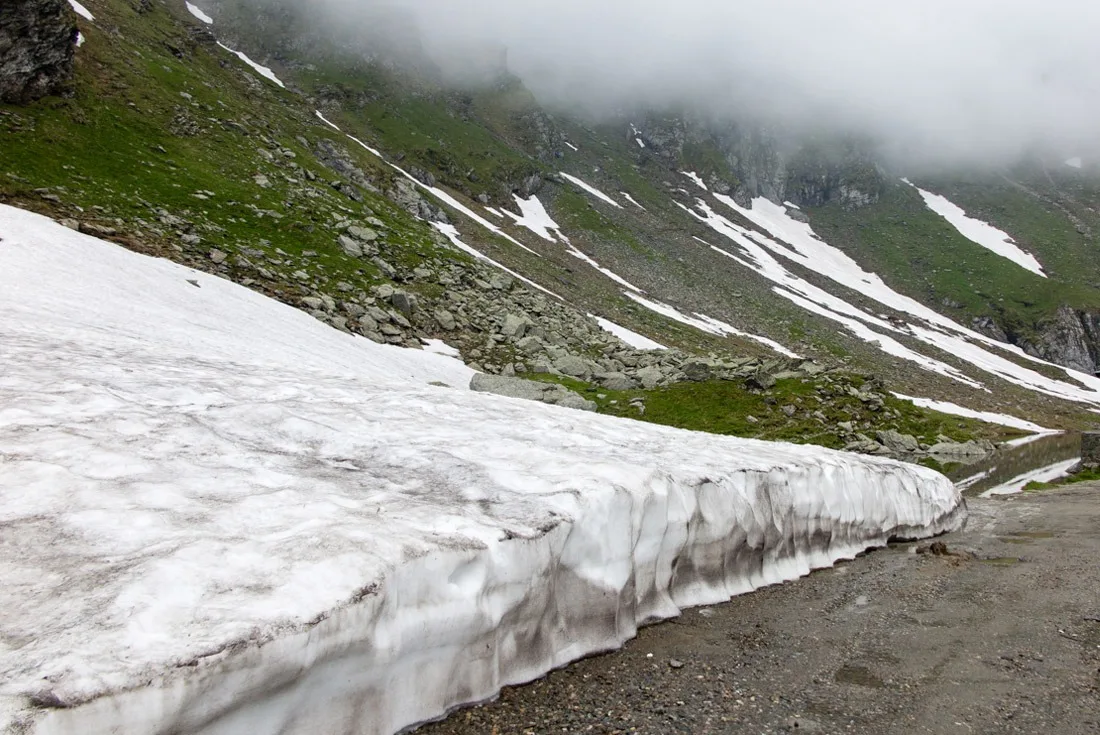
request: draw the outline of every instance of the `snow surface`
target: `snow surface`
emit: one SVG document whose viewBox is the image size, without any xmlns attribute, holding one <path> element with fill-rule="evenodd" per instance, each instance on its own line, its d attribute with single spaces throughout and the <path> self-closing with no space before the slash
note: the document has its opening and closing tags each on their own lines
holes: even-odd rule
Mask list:
<svg viewBox="0 0 1100 735">
<path fill-rule="evenodd" d="M 610 197 L 601 191 L 578 178 L 562 172 L 560 172 L 563 177 L 588 193 L 609 204 L 617 208 L 622 208 L 620 204 Z"/>
<path fill-rule="evenodd" d="M 319 111 L 315 110 L 316 117 L 330 127 L 339 132 L 342 132 L 339 127 L 330 121 Z"/>
<path fill-rule="evenodd" d="M 76 39 L 75 44 L 77 48 L 81 47 L 85 42 L 85 38 L 82 33 L 78 31 Z"/>
<path fill-rule="evenodd" d="M 234 50 L 225 45 L 220 42 L 216 42 L 218 46 L 235 55 L 242 61 L 263 77 L 269 80 L 281 88 L 285 88 L 284 84 L 274 73 L 271 69 L 255 62 L 242 52 Z"/>
<path fill-rule="evenodd" d="M 495 208 L 486 206 L 484 209 L 496 217 L 503 220 L 505 216 L 502 211 Z"/>
<path fill-rule="evenodd" d="M 895 537 L 921 537 L 956 528 L 965 516 L 957 490 L 938 473 L 912 465 L 829 450 L 703 434 L 428 384 L 431 379 L 464 386 L 471 372 L 455 360 L 421 351 L 386 347 L 330 329 L 305 314 L 221 279 L 90 238 L 33 214 L 0 206 L 0 455 L 5 467 L 0 476 L 0 574 L 8 591 L 0 616 L 0 727 L 31 733 L 223 735 L 345 733 L 387 735 L 596 651 L 617 647 L 644 623 L 807 573 Z"/>
<path fill-rule="evenodd" d="M 461 354 L 459 350 L 449 345 L 441 339 L 427 339 L 423 340 L 424 346 L 424 351 L 431 353 L 438 354 L 454 358 L 461 358 Z"/>
<path fill-rule="evenodd" d="M 681 173 L 689 178 L 699 187 L 704 190 L 708 190 L 708 188 L 700 176 L 696 172 L 681 171 Z"/>
<path fill-rule="evenodd" d="M 624 292 L 625 295 L 641 305 L 668 318 L 718 336 L 736 336 L 751 340 L 767 346 L 785 356 L 796 359 L 800 356 L 771 339 L 742 331 L 720 320 L 698 313 L 693 316 L 688 316 L 670 305 L 661 302 L 646 298 L 634 293 Z"/>
<path fill-rule="evenodd" d="M 895 397 L 908 401 L 919 407 L 934 410 L 941 413 L 976 419 L 989 423 L 1018 429 L 1039 434 L 1056 434 L 1061 432 L 1046 428 L 1029 421 L 1005 414 L 970 409 L 950 402 L 910 396 L 894 393 Z"/>
<path fill-rule="evenodd" d="M 1078 157 L 1072 157 L 1064 161 L 1065 165 L 1077 169 L 1082 169 L 1084 164 L 1082 158 Z"/>
<path fill-rule="evenodd" d="M 605 318 L 592 314 L 587 315 L 596 320 L 600 327 L 612 334 L 628 345 L 637 349 L 648 350 L 665 350 L 667 347 L 651 339 L 613 322 Z"/>
<path fill-rule="evenodd" d="M 568 147 L 575 152 L 579 151 L 579 148 L 573 144 L 567 141 L 564 141 L 564 144 Z"/>
<path fill-rule="evenodd" d="M 999 495 L 1015 494 L 1021 492 L 1029 482 L 1049 482 L 1067 475 L 1069 470 L 1080 461 L 1080 457 L 1065 460 L 1021 474 L 1002 484 L 982 492 L 980 496 L 984 498 Z"/>
<path fill-rule="evenodd" d="M 95 19 L 92 13 L 83 5 L 75 0 L 69 0 L 69 3 L 73 10 L 80 16 L 89 21 L 94 21 Z"/>
<path fill-rule="evenodd" d="M 620 190 L 620 194 L 629 202 L 635 206 L 643 210 L 643 211 L 647 211 L 645 207 L 635 200 L 629 193 Z"/>
<path fill-rule="evenodd" d="M 213 24 L 213 19 L 192 3 L 186 2 L 186 8 L 192 15 L 204 23 L 209 24 Z"/>
<path fill-rule="evenodd" d="M 944 197 L 924 190 L 903 179 L 904 182 L 916 188 L 928 207 L 948 221 L 965 237 L 975 243 L 993 252 L 1042 277 L 1047 277 L 1038 261 L 1031 254 L 1026 252 L 1013 242 L 1009 234 L 985 222 L 968 216 L 964 210 Z"/>
</svg>

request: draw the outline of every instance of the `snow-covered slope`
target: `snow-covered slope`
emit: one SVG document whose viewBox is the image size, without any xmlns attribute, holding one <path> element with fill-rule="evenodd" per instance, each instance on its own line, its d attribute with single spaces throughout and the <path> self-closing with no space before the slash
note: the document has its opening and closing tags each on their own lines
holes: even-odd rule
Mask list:
<svg viewBox="0 0 1100 735">
<path fill-rule="evenodd" d="M 896 536 L 922 536 L 955 527 L 963 520 L 958 493 L 944 477 L 919 467 L 825 450 L 693 433 L 460 390 L 471 373 L 453 359 L 384 347 L 331 330 L 301 313 L 219 279 L 77 234 L 38 216 L 0 206 L 0 557 L 0 725 L 25 733 L 390 733 L 629 638 L 640 623 L 800 575 Z"/>
</svg>

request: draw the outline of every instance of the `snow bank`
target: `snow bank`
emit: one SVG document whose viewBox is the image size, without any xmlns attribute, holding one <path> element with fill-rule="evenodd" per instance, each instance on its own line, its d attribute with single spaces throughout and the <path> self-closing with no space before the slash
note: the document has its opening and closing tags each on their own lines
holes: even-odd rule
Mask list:
<svg viewBox="0 0 1100 735">
<path fill-rule="evenodd" d="M 620 194 L 629 202 L 643 211 L 647 211 L 646 208 L 637 201 L 628 193 L 624 191 L 620 191 Z"/>
<path fill-rule="evenodd" d="M 1011 236 L 999 229 L 985 222 L 968 216 L 963 209 L 942 196 L 919 188 L 903 178 L 904 182 L 917 189 L 927 207 L 944 218 L 955 227 L 958 232 L 971 241 L 993 252 L 1042 277 L 1047 277 L 1035 257 L 1023 250 L 1013 242 Z"/>
<path fill-rule="evenodd" d="M 274 73 L 270 68 L 259 64 L 242 52 L 230 48 L 218 41 L 217 45 L 223 49 L 237 56 L 240 60 L 253 69 L 256 73 L 272 82 L 281 88 L 285 88 L 284 84 Z"/>
<path fill-rule="evenodd" d="M 304 314 L 220 279 L 81 235 L 34 215 L 0 206 L 0 525 L 0 574 L 8 591 L 0 620 L 0 727 L 36 734 L 388 734 L 630 638 L 639 624 L 807 573 L 897 536 L 923 536 L 954 528 L 962 522 L 959 494 L 944 477 L 920 467 L 811 447 L 767 443 L 684 431 L 427 384 L 465 385 L 469 369 L 443 356 L 380 346 L 330 329 Z"/>
</svg>

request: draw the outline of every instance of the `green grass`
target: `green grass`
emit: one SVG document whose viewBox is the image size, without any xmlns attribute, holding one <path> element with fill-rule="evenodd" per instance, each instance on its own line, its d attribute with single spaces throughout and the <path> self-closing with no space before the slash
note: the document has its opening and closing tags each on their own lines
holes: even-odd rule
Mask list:
<svg viewBox="0 0 1100 735">
<path fill-rule="evenodd" d="M 941 434 L 960 442 L 982 438 L 997 440 L 1008 438 L 1011 432 L 980 422 L 917 408 L 911 403 L 887 397 L 883 411 L 874 411 L 856 397 L 847 394 L 846 384 L 827 385 L 816 381 L 793 378 L 778 381 L 772 389 L 763 393 L 748 391 L 741 382 L 716 380 L 696 383 L 687 382 L 648 390 L 612 391 L 575 379 L 556 375 L 536 374 L 526 378 L 564 385 L 597 404 L 599 412 L 673 427 L 718 434 L 843 448 L 845 441 L 839 423 L 850 422 L 858 426 L 867 421 L 873 426 L 861 430 L 873 436 L 875 430 L 892 428 L 933 445 Z M 629 403 L 634 398 L 645 399 L 644 414 Z M 789 418 L 783 411 L 783 406 L 795 406 L 795 414 Z M 852 386 L 860 382 L 858 376 L 852 376 Z"/>
</svg>

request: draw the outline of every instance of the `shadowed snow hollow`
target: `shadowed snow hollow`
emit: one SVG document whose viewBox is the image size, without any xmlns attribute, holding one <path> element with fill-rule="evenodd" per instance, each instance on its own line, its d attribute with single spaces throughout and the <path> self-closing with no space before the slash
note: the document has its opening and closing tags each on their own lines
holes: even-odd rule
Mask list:
<svg viewBox="0 0 1100 735">
<path fill-rule="evenodd" d="M 0 726 L 22 733 L 389 734 L 588 654 L 621 645 L 641 623 L 797 576 L 898 536 L 923 536 L 955 528 L 963 519 L 958 492 L 940 475 L 918 467 L 819 449 L 694 433 L 465 391 L 471 371 L 443 355 L 383 347 L 326 327 L 311 317 L 225 281 L 75 233 L 41 217 L 0 206 L 0 520 L 0 573 L 7 593 L 0 611 Z"/>
</svg>

